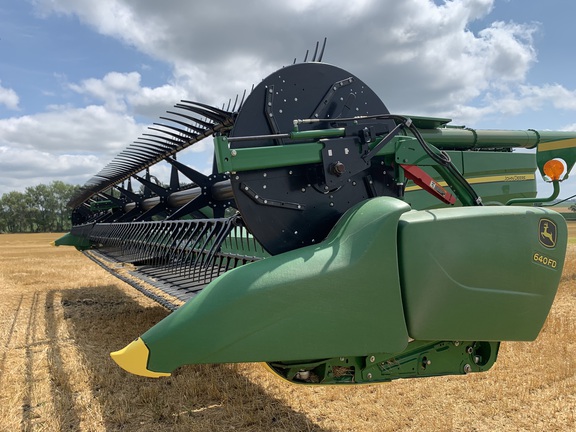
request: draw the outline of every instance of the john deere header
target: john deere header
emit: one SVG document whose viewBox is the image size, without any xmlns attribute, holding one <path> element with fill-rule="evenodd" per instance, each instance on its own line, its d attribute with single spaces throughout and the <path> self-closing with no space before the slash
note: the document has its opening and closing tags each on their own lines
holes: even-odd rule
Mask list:
<svg viewBox="0 0 576 432">
<path fill-rule="evenodd" d="M 272 372 L 291 382 L 311 384 L 355 384 L 396 379 L 487 371 L 496 361 L 500 341 L 531 341 L 538 336 L 555 296 L 565 258 L 567 231 L 563 218 L 554 211 L 533 205 L 553 200 L 576 160 L 576 132 L 478 130 L 450 125 L 450 119 L 391 114 L 377 95 L 359 78 L 335 66 L 316 61 L 283 67 L 263 80 L 246 99 L 224 109 L 184 100 L 94 176 L 70 202 L 73 211 L 73 230 L 56 243 L 71 245 L 174 312 L 121 350 L 112 353 L 113 360 L 130 373 L 161 378 L 184 364 L 265 361 Z M 178 152 L 204 139 L 214 140 L 214 172 L 207 176 L 177 160 Z M 168 186 L 154 180 L 148 168 L 161 161 L 171 164 L 172 174 Z M 552 197 L 536 197 L 536 174 L 555 185 Z M 127 278 L 114 271 L 119 264 L 126 264 Z M 513 152 L 518 148 L 538 149 L 535 153 Z"/>
</svg>

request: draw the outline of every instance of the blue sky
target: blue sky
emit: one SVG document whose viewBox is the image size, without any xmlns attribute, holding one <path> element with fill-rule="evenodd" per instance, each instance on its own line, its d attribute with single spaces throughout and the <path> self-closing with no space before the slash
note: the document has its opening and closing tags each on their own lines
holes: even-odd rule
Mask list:
<svg viewBox="0 0 576 432">
<path fill-rule="evenodd" d="M 576 3 L 571 0 L 477 0 L 430 1 L 426 0 L 383 1 L 305 0 L 278 2 L 262 0 L 236 1 L 139 0 L 7 0 L 0 5 L 0 194 L 55 180 L 82 184 L 141 134 L 162 113 L 183 98 L 220 105 L 280 67 L 300 58 L 320 39 L 329 38 L 324 60 L 351 71 L 370 85 L 393 112 L 451 117 L 455 123 L 480 128 L 576 130 L 576 57 L 574 53 Z M 187 152 L 186 161 L 204 172 L 210 168 L 210 143 L 202 143 Z M 158 174 L 165 174 L 166 167 L 158 166 Z M 562 196 L 576 190 L 571 185 Z"/>
</svg>

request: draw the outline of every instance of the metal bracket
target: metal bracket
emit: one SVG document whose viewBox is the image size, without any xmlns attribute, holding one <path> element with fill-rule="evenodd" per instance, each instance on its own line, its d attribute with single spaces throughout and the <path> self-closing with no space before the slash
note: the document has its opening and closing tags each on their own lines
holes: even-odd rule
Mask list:
<svg viewBox="0 0 576 432">
<path fill-rule="evenodd" d="M 275 119 L 273 110 L 274 96 L 274 84 L 267 87 L 265 94 L 265 105 L 264 110 L 266 119 L 272 134 L 279 134 L 280 132 L 279 128 Z M 280 146 L 284 142 L 280 139 L 274 139 L 275 144 Z"/>
<path fill-rule="evenodd" d="M 361 143 L 359 139 L 354 137 L 347 138 L 331 139 L 321 141 L 324 145 L 322 152 L 322 162 L 324 169 L 325 184 L 331 188 L 336 187 L 340 185 L 353 175 L 369 167 L 371 163 L 363 160 L 362 155 L 367 152 L 367 145 Z"/>
<path fill-rule="evenodd" d="M 296 203 L 290 202 L 285 202 L 277 200 L 269 199 L 263 197 L 258 194 L 252 189 L 244 183 L 240 183 L 240 189 L 254 201 L 259 204 L 263 205 L 283 208 L 297 210 L 302 211 L 307 207 L 303 204 Z"/>
<path fill-rule="evenodd" d="M 339 90 L 347 86 L 352 84 L 354 81 L 354 77 L 350 77 L 343 80 L 338 81 L 332 84 L 330 88 L 327 92 L 322 100 L 314 110 L 309 118 L 329 118 L 327 111 L 330 106 L 330 102 L 334 99 L 334 97 Z M 341 115 L 346 115 L 344 108 L 348 106 L 351 98 L 355 99 L 354 93 L 350 93 L 342 105 L 340 112 L 337 117 Z"/>
</svg>

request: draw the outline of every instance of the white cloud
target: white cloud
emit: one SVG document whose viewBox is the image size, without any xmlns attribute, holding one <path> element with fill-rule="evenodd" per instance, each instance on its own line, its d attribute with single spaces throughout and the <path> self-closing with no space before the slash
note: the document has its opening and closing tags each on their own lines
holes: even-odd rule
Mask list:
<svg viewBox="0 0 576 432">
<path fill-rule="evenodd" d="M 3 87 L 0 80 L 0 105 L 3 105 L 12 110 L 19 110 L 19 97 L 17 93 L 12 89 Z"/>
<path fill-rule="evenodd" d="M 86 95 L 104 102 L 106 108 L 114 111 L 118 111 L 122 112 L 126 110 L 125 95 L 136 92 L 140 89 L 140 74 L 136 72 L 126 73 L 110 72 L 102 79 L 91 78 L 83 81 L 79 84 L 70 84 L 70 88 L 78 93 Z"/>
<path fill-rule="evenodd" d="M 64 154 L 103 154 L 110 157 L 124 148 L 142 132 L 144 126 L 136 124 L 132 117 L 122 114 L 118 114 L 108 111 L 102 106 L 91 105 L 84 108 L 54 107 L 53 111 L 0 120 L 0 145 L 16 148 Z"/>
<path fill-rule="evenodd" d="M 167 3 L 145 0 L 136 3 L 125 0 L 104 0 L 97 2 L 85 0 L 37 0 L 48 12 L 72 14 L 101 33 L 117 38 L 143 52 L 172 65 L 174 73 L 174 87 L 205 103 L 221 104 L 241 93 L 281 66 L 291 63 L 296 55 L 301 61 L 307 48 L 313 51 L 315 41 L 328 37 L 328 46 L 324 60 L 349 70 L 370 85 L 391 109 L 398 112 L 415 112 L 430 115 L 448 112 L 456 106 L 466 106 L 493 89 L 524 81 L 527 72 L 536 59 L 532 38 L 537 25 L 496 22 L 475 34 L 468 29 L 471 23 L 488 15 L 494 7 L 494 0 L 452 0 L 439 5 L 427 0 L 408 0 L 382 3 L 371 0 L 352 2 L 345 0 L 302 0 L 282 3 L 259 0 L 248 2 L 191 2 L 183 0 Z M 122 107 L 126 102 L 107 94 L 107 103 L 113 107 Z"/>
<path fill-rule="evenodd" d="M 74 83 L 68 84 L 69 88 L 78 93 L 86 96 L 89 101 L 95 101 L 103 103 L 104 109 L 120 113 L 126 113 L 149 117 L 155 119 L 175 103 L 187 97 L 187 91 L 180 86 L 167 84 L 154 88 L 140 86 L 141 76 L 138 72 L 121 73 L 117 72 L 110 72 L 101 79 L 93 78 L 84 80 L 78 84 Z"/>
<path fill-rule="evenodd" d="M 0 145 L 0 195 L 15 190 L 22 191 L 27 187 L 43 183 L 47 184 L 56 179 L 73 184 L 83 184 L 91 177 L 95 167 L 103 162 L 95 155 L 79 155 L 67 154 L 59 155 L 44 151 L 17 148 Z"/>
</svg>

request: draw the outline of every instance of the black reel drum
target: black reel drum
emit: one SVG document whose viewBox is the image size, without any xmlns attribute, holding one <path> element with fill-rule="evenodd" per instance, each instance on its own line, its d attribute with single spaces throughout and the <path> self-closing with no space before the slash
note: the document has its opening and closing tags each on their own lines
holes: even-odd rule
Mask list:
<svg viewBox="0 0 576 432">
<path fill-rule="evenodd" d="M 231 174 L 231 181 L 236 204 L 247 227 L 268 252 L 274 255 L 322 241 L 345 211 L 357 203 L 376 196 L 398 196 L 393 167 L 386 164 L 383 157 L 375 157 L 361 170 L 339 182 L 337 176 L 326 176 L 327 169 L 337 175 L 358 158 L 360 133 L 367 127 L 378 128 L 378 134 L 385 134 L 395 127 L 393 120 L 375 120 L 338 121 L 342 119 L 360 116 L 389 114 L 388 110 L 380 99 L 365 83 L 345 70 L 324 63 L 303 63 L 289 66 L 275 72 L 262 81 L 252 92 L 243 105 L 230 134 L 230 138 L 291 133 L 296 119 L 327 119 L 321 122 L 300 124 L 299 131 L 346 127 L 347 137 L 324 141 L 324 152 L 331 155 L 339 155 L 328 169 L 323 163 L 252 170 Z M 298 144 L 299 141 L 271 137 L 266 139 L 231 141 L 230 149 Z"/>
</svg>

